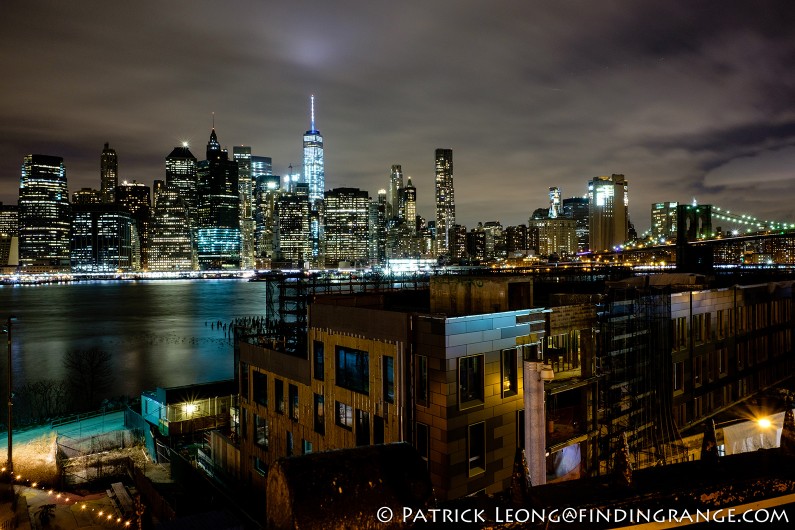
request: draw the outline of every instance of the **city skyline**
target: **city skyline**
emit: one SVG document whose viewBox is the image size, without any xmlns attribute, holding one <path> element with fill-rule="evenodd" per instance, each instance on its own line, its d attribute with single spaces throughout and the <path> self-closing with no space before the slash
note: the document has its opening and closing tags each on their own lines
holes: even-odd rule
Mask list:
<svg viewBox="0 0 795 530">
<path fill-rule="evenodd" d="M 28 153 L 63 156 L 71 193 L 82 187 L 99 188 L 99 156 L 105 141 L 119 153 L 119 179 L 148 183 L 164 177 L 163 157 L 184 140 L 200 153 L 214 114 L 225 147 L 251 145 L 252 154 L 273 157 L 275 175 L 302 164 L 300 137 L 310 119 L 306 100 L 314 93 L 319 108 L 318 123 L 326 141 L 326 188 L 358 187 L 375 198 L 378 189 L 388 187 L 390 166 L 399 163 L 417 188 L 417 213 L 433 218 L 433 149 L 446 146 L 456 152 L 456 221 L 469 227 L 480 221 L 500 220 L 505 226 L 524 223 L 534 209 L 547 205 L 547 188 L 559 186 L 563 198 L 586 195 L 588 181 L 598 175 L 624 174 L 629 182 L 630 219 L 641 230 L 648 228 L 650 203 L 667 201 L 712 203 L 765 218 L 794 221 L 792 178 L 795 132 L 791 90 L 795 77 L 787 63 L 795 48 L 791 30 L 795 9 L 785 1 L 743 5 L 667 3 L 663 6 L 608 4 L 576 7 L 538 3 L 502 3 L 483 14 L 480 3 L 409 4 L 384 9 L 345 3 L 333 6 L 304 2 L 297 6 L 261 6 L 240 1 L 224 12 L 145 3 L 130 7 L 85 2 L 73 9 L 52 1 L 10 6 L 0 36 L 7 49 L 17 49 L 13 42 L 26 42 L 24 49 L 0 57 L 7 76 L 0 112 L 5 116 L 0 149 L 0 201 L 16 203 L 21 162 Z"/>
</svg>

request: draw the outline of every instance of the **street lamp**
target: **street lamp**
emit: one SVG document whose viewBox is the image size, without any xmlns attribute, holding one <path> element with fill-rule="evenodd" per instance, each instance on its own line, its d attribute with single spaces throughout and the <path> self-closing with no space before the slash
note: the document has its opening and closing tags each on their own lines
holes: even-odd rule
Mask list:
<svg viewBox="0 0 795 530">
<path fill-rule="evenodd" d="M 3 331 L 7 336 L 7 383 L 8 387 L 7 396 L 8 413 L 7 422 L 7 468 L 9 475 L 9 491 L 11 495 L 12 504 L 12 508 L 16 510 L 16 501 L 13 484 L 14 476 L 12 458 L 12 408 L 13 404 L 12 399 L 13 395 L 12 390 L 13 379 L 12 368 L 12 322 L 16 320 L 16 316 L 8 316 L 6 325 Z"/>
</svg>

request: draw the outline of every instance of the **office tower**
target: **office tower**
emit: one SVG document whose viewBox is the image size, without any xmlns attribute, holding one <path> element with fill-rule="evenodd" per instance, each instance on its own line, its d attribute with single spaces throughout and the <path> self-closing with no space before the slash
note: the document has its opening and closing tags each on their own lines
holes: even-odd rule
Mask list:
<svg viewBox="0 0 795 530">
<path fill-rule="evenodd" d="M 251 158 L 251 146 L 234 146 L 233 151 L 233 157 L 238 165 L 238 175 L 241 245 L 241 269 L 252 269 L 255 265 L 255 225 L 252 206 L 253 192 Z"/>
<path fill-rule="evenodd" d="M 323 137 L 315 126 L 314 96 L 311 96 L 311 115 L 310 130 L 306 131 L 303 137 L 303 171 L 304 181 L 309 187 L 309 198 L 312 209 L 317 210 L 317 203 L 323 200 L 325 187 L 324 156 Z"/>
<path fill-rule="evenodd" d="M 127 211 L 114 204 L 77 204 L 72 207 L 71 267 L 74 272 L 106 272 L 129 271 L 138 268 L 140 254 L 137 248 L 137 237 L 134 217 Z"/>
<path fill-rule="evenodd" d="M 589 210 L 589 239 L 590 250 L 595 252 L 609 250 L 626 242 L 628 231 L 628 195 L 627 190 L 628 184 L 623 174 L 614 174 L 610 176 L 597 176 L 589 182 L 588 188 Z"/>
<path fill-rule="evenodd" d="M 528 248 L 528 233 L 527 226 L 521 223 L 520 225 L 507 227 L 505 231 L 505 237 L 506 251 L 509 257 L 515 257 L 527 254 Z"/>
<path fill-rule="evenodd" d="M 560 217 L 554 219 L 550 218 L 546 219 L 536 219 L 530 218 L 528 226 L 528 240 L 531 233 L 533 234 L 535 249 L 540 255 L 544 256 L 561 258 L 573 256 L 577 253 L 578 249 L 576 227 L 576 220 Z"/>
<path fill-rule="evenodd" d="M 483 229 L 485 236 L 485 255 L 486 259 L 497 259 L 505 257 L 505 245 L 503 227 L 499 221 L 490 221 L 483 224 Z"/>
<path fill-rule="evenodd" d="M 466 226 L 457 224 L 453 226 L 451 241 L 451 253 L 453 258 L 460 259 L 467 257 L 467 231 Z"/>
<path fill-rule="evenodd" d="M 672 239 L 676 237 L 677 231 L 677 202 L 663 202 L 651 204 L 651 234 L 654 239 L 661 242 L 667 239 Z"/>
<path fill-rule="evenodd" d="M 563 199 L 563 217 L 576 220 L 576 228 L 578 252 L 586 252 L 589 247 L 589 201 L 587 197 L 575 197 Z"/>
<path fill-rule="evenodd" d="M 19 229 L 19 209 L 18 205 L 4 205 L 0 201 L 0 235 L 18 237 Z"/>
<path fill-rule="evenodd" d="M 397 164 L 391 166 L 389 187 L 387 193 L 387 219 L 390 219 L 399 217 L 400 203 L 401 202 L 400 195 L 401 191 L 403 188 L 403 174 L 401 165 Z"/>
<path fill-rule="evenodd" d="M 156 179 L 153 181 L 152 192 L 152 208 L 157 200 L 159 193 L 165 191 L 166 185 L 165 180 Z"/>
<path fill-rule="evenodd" d="M 272 158 L 263 156 L 251 155 L 251 172 L 252 186 L 256 186 L 256 179 L 261 176 L 269 176 L 273 174 L 272 169 Z"/>
<path fill-rule="evenodd" d="M 163 272 L 172 271 L 188 271 L 196 269 L 196 262 L 189 214 L 190 210 L 179 188 L 175 186 L 165 186 L 159 188 L 156 194 L 152 213 L 149 264 L 149 270 Z"/>
<path fill-rule="evenodd" d="M 405 220 L 412 232 L 417 232 L 417 227 L 416 201 L 417 197 L 416 192 L 416 187 L 413 186 L 410 175 L 409 175 L 406 186 L 403 191 L 404 199 Z"/>
<path fill-rule="evenodd" d="M 115 200 L 114 192 L 118 184 L 118 158 L 114 149 L 110 148 L 108 143 L 105 143 L 101 156 L 101 174 L 100 191 L 102 202 L 108 204 L 113 204 Z"/>
<path fill-rule="evenodd" d="M 301 183 L 301 173 L 295 173 L 292 165 L 290 164 L 288 167 L 287 175 L 283 177 L 282 190 L 287 193 L 296 193 L 298 185 Z"/>
<path fill-rule="evenodd" d="M 370 203 L 370 218 L 369 222 L 370 242 L 370 260 L 372 264 L 383 264 L 386 260 L 387 220 L 386 214 L 387 208 L 387 190 L 379 189 L 377 198 Z"/>
<path fill-rule="evenodd" d="M 311 115 L 310 130 L 306 131 L 303 137 L 303 167 L 304 183 L 308 184 L 310 208 L 312 214 L 310 218 L 311 260 L 317 261 L 321 260 L 324 243 L 323 201 L 325 186 L 324 154 L 323 137 L 315 126 L 314 96 L 311 96 Z"/>
<path fill-rule="evenodd" d="M 343 187 L 330 190 L 326 193 L 324 203 L 325 207 L 326 265 L 336 267 L 343 261 L 353 264 L 365 264 L 368 260 L 369 221 L 370 199 L 367 192 L 356 188 L 348 188 Z"/>
<path fill-rule="evenodd" d="M 182 145 L 174 148 L 166 158 L 166 176 L 165 185 L 174 189 L 182 199 L 182 204 L 186 209 L 187 217 L 192 236 L 192 242 L 194 257 L 197 264 L 198 226 L 198 201 L 197 160 L 188 147 L 187 142 Z"/>
<path fill-rule="evenodd" d="M 270 260 L 274 257 L 276 202 L 282 192 L 281 179 L 278 175 L 260 174 L 255 177 L 254 194 L 255 246 L 256 268 L 270 268 Z"/>
<path fill-rule="evenodd" d="M 559 187 L 549 187 L 549 201 L 550 205 L 548 213 L 548 218 L 553 219 L 558 218 L 561 214 L 561 193 Z"/>
<path fill-rule="evenodd" d="M 137 232 L 140 249 L 140 265 L 143 270 L 148 270 L 148 266 L 150 246 L 150 217 L 151 211 L 150 188 L 145 184 L 134 181 L 131 183 L 125 181 L 116 187 L 116 204 L 125 211 L 130 213 L 134 220 Z"/>
<path fill-rule="evenodd" d="M 486 238 L 482 223 L 479 222 L 477 227 L 472 229 L 471 231 L 467 233 L 467 254 L 472 260 L 481 261 L 485 260 L 486 256 Z"/>
<path fill-rule="evenodd" d="M 435 225 L 436 237 L 436 251 L 438 256 L 449 255 L 450 251 L 450 230 L 455 224 L 455 207 L 453 177 L 453 161 L 451 149 L 435 149 L 435 182 L 436 204 L 436 221 Z"/>
<path fill-rule="evenodd" d="M 72 193 L 72 199 L 71 201 L 73 205 L 98 204 L 102 203 L 102 196 L 99 190 L 91 188 L 81 188 L 81 189 Z"/>
<path fill-rule="evenodd" d="M 227 151 L 221 149 L 215 130 L 212 129 L 206 152 L 206 160 L 200 161 L 197 166 L 198 218 L 198 261 L 200 270 L 238 269 L 240 265 L 240 249 L 241 245 L 239 207 L 238 164 L 229 158 Z"/>
<path fill-rule="evenodd" d="M 70 242 L 71 216 L 65 170 L 62 157 L 32 154 L 25 156 L 22 167 L 18 202 L 19 210 L 19 243 L 20 265 L 27 268 L 40 263 L 45 269 L 60 270 L 68 267 Z"/>
<path fill-rule="evenodd" d="M 286 193 L 279 196 L 276 202 L 275 249 L 277 260 L 289 268 L 301 268 L 311 258 L 310 233 L 310 210 L 308 193 Z"/>
</svg>

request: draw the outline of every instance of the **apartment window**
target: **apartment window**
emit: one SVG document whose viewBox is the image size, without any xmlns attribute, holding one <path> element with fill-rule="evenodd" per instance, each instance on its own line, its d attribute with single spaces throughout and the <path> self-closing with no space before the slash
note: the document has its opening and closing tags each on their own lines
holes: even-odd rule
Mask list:
<svg viewBox="0 0 795 530">
<path fill-rule="evenodd" d="M 292 420 L 297 421 L 299 417 L 299 398 L 298 389 L 296 385 L 289 384 L 288 388 L 289 410 L 289 416 Z"/>
<path fill-rule="evenodd" d="M 325 433 L 325 420 L 324 399 L 324 395 L 314 394 L 314 431 L 322 435 L 326 434 Z"/>
<path fill-rule="evenodd" d="M 428 376 L 428 358 L 419 354 L 416 358 L 416 401 L 418 406 L 428 406 L 429 395 Z"/>
<path fill-rule="evenodd" d="M 267 394 L 267 375 L 257 371 L 253 371 L 253 401 L 261 405 L 267 407 L 268 403 Z"/>
<path fill-rule="evenodd" d="M 675 334 L 674 339 L 674 345 L 675 349 L 680 349 L 687 346 L 687 317 L 681 317 L 674 320 L 674 330 Z"/>
<path fill-rule="evenodd" d="M 728 348 L 722 348 L 717 351 L 718 374 L 721 376 L 726 375 L 728 370 Z"/>
<path fill-rule="evenodd" d="M 302 454 L 308 454 L 312 453 L 313 449 L 313 446 L 311 442 L 303 438 L 302 443 Z"/>
<path fill-rule="evenodd" d="M 699 314 L 692 317 L 692 333 L 694 341 L 697 344 L 703 343 L 705 338 L 705 314 Z"/>
<path fill-rule="evenodd" d="M 247 363 L 241 362 L 239 366 L 240 374 L 240 391 L 241 395 L 244 399 L 248 400 L 249 396 L 249 367 Z"/>
<path fill-rule="evenodd" d="M 352 430 L 353 426 L 353 411 L 352 407 L 344 403 L 340 402 L 336 402 L 336 406 L 335 421 L 337 425 L 344 428 L 348 430 Z"/>
<path fill-rule="evenodd" d="M 321 341 L 313 341 L 313 366 L 314 378 L 318 380 L 324 380 L 324 343 Z"/>
<path fill-rule="evenodd" d="M 726 324 L 725 320 L 726 316 L 726 310 L 717 310 L 717 338 L 722 339 L 726 337 Z"/>
<path fill-rule="evenodd" d="M 356 420 L 355 437 L 357 446 L 371 445 L 370 432 L 370 413 L 356 408 L 355 413 L 355 422 Z"/>
<path fill-rule="evenodd" d="M 253 457 L 254 466 L 253 466 L 255 471 L 262 476 L 267 476 L 268 471 L 267 466 L 264 461 L 263 461 L 257 457 Z"/>
<path fill-rule="evenodd" d="M 501 351 L 501 368 L 502 390 L 502 396 L 505 397 L 516 395 L 518 386 L 517 381 L 517 348 L 512 348 Z"/>
<path fill-rule="evenodd" d="M 267 419 L 256 414 L 254 414 L 255 437 L 254 442 L 257 446 L 267 450 L 269 446 L 269 431 Z"/>
<path fill-rule="evenodd" d="M 468 427 L 467 448 L 469 472 L 469 477 L 485 472 L 485 422 L 479 422 Z"/>
<path fill-rule="evenodd" d="M 704 408 L 703 399 L 699 396 L 694 398 L 693 399 L 693 420 L 696 420 L 701 417 L 704 413 Z"/>
<path fill-rule="evenodd" d="M 459 396 L 461 406 L 474 405 L 483 401 L 484 373 L 484 354 L 459 358 Z"/>
<path fill-rule="evenodd" d="M 274 379 L 275 389 L 276 411 L 281 414 L 284 414 L 285 410 L 284 386 L 284 382 L 278 379 Z"/>
<path fill-rule="evenodd" d="M 699 387 L 703 382 L 702 378 L 703 374 L 703 356 L 697 356 L 693 358 L 693 378 L 694 386 Z"/>
<path fill-rule="evenodd" d="M 418 422 L 416 424 L 416 435 L 415 448 L 427 466 L 429 461 L 429 449 L 430 445 L 429 428 L 426 424 Z"/>
<path fill-rule="evenodd" d="M 286 456 L 291 456 L 294 454 L 294 450 L 293 435 L 291 431 L 286 431 Z"/>
<path fill-rule="evenodd" d="M 340 346 L 336 346 L 336 385 L 362 394 L 369 395 L 369 352 Z"/>
<path fill-rule="evenodd" d="M 674 390 L 684 390 L 684 365 L 685 365 L 684 361 L 680 361 L 682 362 L 675 363 L 674 370 L 675 377 L 675 381 Z"/>
<path fill-rule="evenodd" d="M 394 403 L 395 397 L 394 365 L 394 358 L 389 356 L 384 356 L 383 358 L 383 394 L 384 400 L 388 403 Z"/>
<path fill-rule="evenodd" d="M 516 421 L 517 429 L 516 433 L 517 437 L 516 443 L 518 448 L 525 449 L 525 421 L 524 408 L 516 412 Z"/>
</svg>

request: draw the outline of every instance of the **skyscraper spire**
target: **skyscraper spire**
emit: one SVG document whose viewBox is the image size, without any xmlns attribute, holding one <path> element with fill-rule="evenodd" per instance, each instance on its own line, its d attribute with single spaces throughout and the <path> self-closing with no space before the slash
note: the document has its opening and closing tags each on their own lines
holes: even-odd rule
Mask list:
<svg viewBox="0 0 795 530">
<path fill-rule="evenodd" d="M 310 130 L 314 132 L 315 130 L 316 132 L 315 126 L 315 122 L 314 101 L 314 95 L 311 95 L 311 126 Z"/>
</svg>

